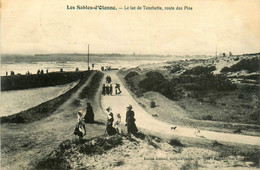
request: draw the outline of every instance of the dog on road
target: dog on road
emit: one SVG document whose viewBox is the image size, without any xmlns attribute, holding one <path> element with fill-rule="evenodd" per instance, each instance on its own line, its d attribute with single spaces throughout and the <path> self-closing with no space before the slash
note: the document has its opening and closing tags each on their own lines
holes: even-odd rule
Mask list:
<svg viewBox="0 0 260 170">
<path fill-rule="evenodd" d="M 172 128 L 171 126 L 171 130 L 176 130 L 177 126 L 173 126 Z"/>
</svg>

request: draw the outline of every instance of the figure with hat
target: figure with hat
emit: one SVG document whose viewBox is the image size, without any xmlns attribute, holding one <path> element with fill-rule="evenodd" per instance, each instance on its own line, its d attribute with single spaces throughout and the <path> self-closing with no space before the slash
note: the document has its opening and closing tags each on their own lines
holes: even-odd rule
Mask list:
<svg viewBox="0 0 260 170">
<path fill-rule="evenodd" d="M 116 134 L 116 130 L 113 126 L 114 118 L 112 111 L 112 108 L 109 106 L 106 110 L 108 115 L 107 120 L 106 133 L 109 135 L 114 135 Z"/>
<path fill-rule="evenodd" d="M 130 105 L 127 107 L 126 118 L 126 122 L 127 130 L 128 134 L 133 133 L 131 134 L 136 134 L 138 131 L 137 127 L 136 127 L 134 115 L 135 115 L 134 111 L 131 109 L 133 109 L 132 105 Z"/>
<path fill-rule="evenodd" d="M 106 89 L 105 92 L 106 90 L 106 95 L 109 95 L 111 93 L 109 92 L 110 88 L 108 84 L 107 84 L 105 88 Z"/>
<path fill-rule="evenodd" d="M 110 84 L 109 89 L 109 94 L 112 95 L 113 93 L 113 88 L 112 84 Z"/>
<path fill-rule="evenodd" d="M 92 108 L 91 103 L 87 102 L 86 113 L 84 119 L 85 117 L 85 123 L 94 123 L 94 117 L 93 106 Z"/>
<path fill-rule="evenodd" d="M 116 83 L 115 90 L 116 95 L 121 93 L 120 84 Z"/>
<path fill-rule="evenodd" d="M 83 115 L 83 111 L 79 110 L 81 111 L 78 111 L 77 115 L 78 117 L 78 121 L 75 128 L 74 133 L 75 135 L 79 136 L 79 138 L 80 142 L 85 134 L 86 136 L 86 132 L 85 125 Z"/>
<path fill-rule="evenodd" d="M 102 89 L 102 94 L 105 95 L 106 95 L 106 88 L 105 84 L 103 84 Z"/>
</svg>

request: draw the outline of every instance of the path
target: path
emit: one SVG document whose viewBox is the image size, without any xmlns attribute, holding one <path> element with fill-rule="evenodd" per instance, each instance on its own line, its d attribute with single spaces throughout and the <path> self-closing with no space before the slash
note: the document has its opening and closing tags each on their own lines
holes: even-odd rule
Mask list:
<svg viewBox="0 0 260 170">
<path fill-rule="evenodd" d="M 176 130 L 170 130 L 175 125 L 164 122 L 158 120 L 154 118 L 149 114 L 141 107 L 139 105 L 130 94 L 124 86 L 118 76 L 116 71 L 107 72 L 107 74 L 111 76 L 113 85 L 115 83 L 119 83 L 121 86 L 122 93 L 119 95 L 106 96 L 102 96 L 101 101 L 102 106 L 105 110 L 109 105 L 113 110 L 111 111 L 115 114 L 120 113 L 122 118 L 122 123 L 124 123 L 125 119 L 126 107 L 131 104 L 135 113 L 136 123 L 137 127 L 156 132 L 165 134 L 166 135 L 170 135 L 196 138 L 200 138 L 202 137 L 206 139 L 227 142 L 238 143 L 245 144 L 256 145 L 260 146 L 260 137 L 242 135 L 217 132 L 204 130 L 200 130 L 199 137 L 194 134 L 195 130 L 193 128 L 178 126 Z M 105 74 L 104 78 L 107 76 Z M 103 81 L 105 84 L 105 79 Z"/>
</svg>

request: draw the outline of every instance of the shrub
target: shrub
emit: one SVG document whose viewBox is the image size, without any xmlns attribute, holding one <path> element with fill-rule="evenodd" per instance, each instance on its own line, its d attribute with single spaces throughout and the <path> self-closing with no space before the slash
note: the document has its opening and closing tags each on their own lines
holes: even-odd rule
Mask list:
<svg viewBox="0 0 260 170">
<path fill-rule="evenodd" d="M 242 133 L 241 128 L 234 130 L 233 133 Z"/>
<path fill-rule="evenodd" d="M 179 65 L 174 65 L 171 70 L 170 73 L 176 73 L 176 72 L 181 70 L 183 68 Z"/>
<path fill-rule="evenodd" d="M 209 74 L 203 74 L 196 76 L 186 75 L 182 75 L 178 77 L 173 78 L 171 81 L 172 82 L 175 84 L 183 84 L 184 89 L 194 91 L 213 90 L 222 91 L 226 91 L 233 90 L 237 88 L 237 86 L 230 81 L 230 80 L 226 78 L 226 76 L 220 74 L 216 75 L 214 75 L 211 73 Z"/>
<path fill-rule="evenodd" d="M 234 72 L 244 70 L 246 70 L 251 73 L 251 72 L 255 72 L 260 71 L 260 59 L 259 57 L 256 57 L 248 59 L 243 59 L 237 63 L 233 65 L 230 67 L 225 67 L 220 71 L 223 72 Z"/>
<path fill-rule="evenodd" d="M 205 115 L 207 116 L 203 116 L 202 119 L 205 120 L 212 120 L 213 118 L 213 116 L 211 115 Z"/>
<path fill-rule="evenodd" d="M 143 80 L 139 82 L 139 87 L 140 87 L 145 91 L 153 91 L 160 92 L 161 90 L 164 91 L 168 89 L 169 84 L 168 80 L 166 80 L 162 74 L 158 72 L 150 72 L 146 73 L 146 75 L 148 77 Z"/>
<path fill-rule="evenodd" d="M 145 75 L 149 78 L 153 79 L 164 80 L 165 79 L 163 75 L 161 73 L 154 71 L 149 71 L 151 72 L 147 72 Z"/>
<path fill-rule="evenodd" d="M 239 94 L 238 97 L 238 99 L 244 99 L 244 95 L 243 94 Z"/>
<path fill-rule="evenodd" d="M 75 107 L 79 107 L 81 105 L 80 100 L 76 99 L 71 103 L 71 106 Z"/>
<path fill-rule="evenodd" d="M 183 74 L 184 75 L 198 75 L 205 74 L 209 74 L 213 71 L 216 70 L 216 67 L 214 66 L 202 67 L 204 66 L 197 66 L 195 67 L 185 71 Z"/>
<path fill-rule="evenodd" d="M 224 145 L 215 140 L 212 144 L 212 146 L 221 146 Z"/>
<path fill-rule="evenodd" d="M 151 109 L 152 108 L 155 108 L 156 106 L 156 105 L 155 101 L 152 100 L 150 104 Z"/>
<path fill-rule="evenodd" d="M 179 139 L 171 139 L 169 142 L 170 145 L 174 146 L 178 146 L 183 147 L 184 146 Z"/>
<path fill-rule="evenodd" d="M 138 72 L 132 71 L 125 76 L 125 80 L 128 80 L 133 77 L 140 74 L 136 73 Z"/>
<path fill-rule="evenodd" d="M 216 103 L 216 99 L 214 98 L 210 98 L 209 101 L 210 104 L 215 105 Z"/>
</svg>

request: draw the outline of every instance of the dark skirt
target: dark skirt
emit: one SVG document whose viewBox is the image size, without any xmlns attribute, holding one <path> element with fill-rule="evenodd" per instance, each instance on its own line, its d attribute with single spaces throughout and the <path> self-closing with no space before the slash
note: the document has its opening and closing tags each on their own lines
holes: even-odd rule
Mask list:
<svg viewBox="0 0 260 170">
<path fill-rule="evenodd" d="M 112 125 L 111 123 L 111 125 L 107 125 L 106 130 L 107 134 L 110 135 L 115 135 L 116 134 L 116 130 Z"/>
<path fill-rule="evenodd" d="M 74 134 L 80 137 L 84 136 L 83 135 L 83 134 L 79 129 L 80 124 L 77 123 L 74 131 Z"/>
<path fill-rule="evenodd" d="M 128 133 L 130 133 L 134 134 L 138 132 L 138 131 L 137 127 L 135 123 L 135 119 L 132 119 L 128 121 L 127 124 L 127 129 Z"/>
</svg>

